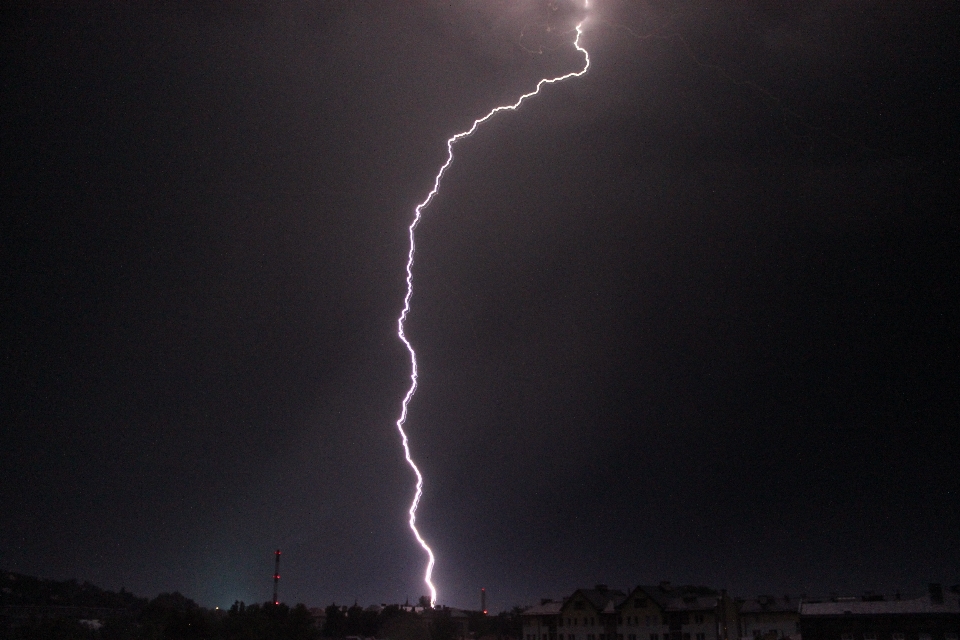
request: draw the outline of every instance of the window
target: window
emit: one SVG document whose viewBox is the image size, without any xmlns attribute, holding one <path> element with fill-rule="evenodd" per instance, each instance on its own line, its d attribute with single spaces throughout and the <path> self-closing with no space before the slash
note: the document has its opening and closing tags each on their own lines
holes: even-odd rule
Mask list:
<svg viewBox="0 0 960 640">
<path fill-rule="evenodd" d="M 635 608 L 641 608 L 645 607 L 647 601 L 643 598 L 638 598 L 634 600 L 634 604 Z"/>
<path fill-rule="evenodd" d="M 659 634 L 655 633 L 651 633 L 653 634 L 650 634 L 649 640 L 659 640 Z"/>
<path fill-rule="evenodd" d="M 576 601 L 574 604 L 574 608 L 578 610 L 582 610 L 584 607 L 584 603 L 581 601 Z"/>
<path fill-rule="evenodd" d="M 691 634 L 689 633 L 683 633 L 683 640 L 690 640 L 691 638 Z"/>
<path fill-rule="evenodd" d="M 696 640 L 705 640 L 705 633 L 701 632 L 696 634 Z"/>
<path fill-rule="evenodd" d="M 841 633 L 841 640 L 853 640 L 853 634 L 851 633 Z"/>
<path fill-rule="evenodd" d="M 685 625 L 689 624 L 689 614 L 684 612 L 681 616 L 681 625 Z"/>
<path fill-rule="evenodd" d="M 918 640 L 931 640 L 931 635 L 930 633 L 920 632 L 918 635 Z"/>
<path fill-rule="evenodd" d="M 944 636 L 946 640 L 958 640 L 958 633 L 956 632 L 945 632 Z"/>
<path fill-rule="evenodd" d="M 704 622 L 704 615 L 702 614 L 695 614 L 694 617 L 694 623 L 697 624 L 703 624 Z"/>
<path fill-rule="evenodd" d="M 637 635 L 635 634 L 629 634 L 628 639 L 629 640 L 637 640 Z"/>
<path fill-rule="evenodd" d="M 891 634 L 892 640 L 904 640 L 905 636 L 905 634 L 901 632 L 895 632 Z"/>
<path fill-rule="evenodd" d="M 624 638 L 623 634 L 617 634 L 617 640 L 624 640 Z"/>
<path fill-rule="evenodd" d="M 590 624 L 591 626 L 595 626 L 595 618 L 591 617 L 590 620 Z M 903 638 L 899 639 L 902 640 L 902 639 Z"/>
<path fill-rule="evenodd" d="M 762 634 L 761 630 L 756 629 L 754 630 L 753 631 L 753 636 L 756 640 L 757 639 L 761 638 Z M 852 640 L 852 638 L 842 638 L 842 640 Z"/>
<path fill-rule="evenodd" d="M 623 619 L 622 617 L 618 617 L 617 625 L 622 625 L 623 623 Z"/>
<path fill-rule="evenodd" d="M 866 631 L 863 635 L 864 640 L 877 640 L 877 636 L 876 632 L 870 631 Z M 922 637 L 921 640 L 923 640 Z"/>
</svg>

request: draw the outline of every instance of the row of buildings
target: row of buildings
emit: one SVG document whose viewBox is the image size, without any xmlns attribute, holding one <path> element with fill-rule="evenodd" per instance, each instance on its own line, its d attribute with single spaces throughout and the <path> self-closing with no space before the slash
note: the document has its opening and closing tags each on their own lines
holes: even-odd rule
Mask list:
<svg viewBox="0 0 960 640">
<path fill-rule="evenodd" d="M 579 589 L 561 601 L 545 600 L 523 612 L 523 640 L 913 640 L 957 640 L 960 629 L 960 588 L 955 587 L 945 592 L 941 585 L 931 584 L 926 595 L 911 598 L 887 597 L 871 594 L 860 597 L 800 598 L 764 596 L 748 600 L 731 598 L 726 592 L 702 587 L 675 587 L 665 581 L 655 586 L 638 586 L 627 592 L 598 585 L 592 589 Z"/>
</svg>

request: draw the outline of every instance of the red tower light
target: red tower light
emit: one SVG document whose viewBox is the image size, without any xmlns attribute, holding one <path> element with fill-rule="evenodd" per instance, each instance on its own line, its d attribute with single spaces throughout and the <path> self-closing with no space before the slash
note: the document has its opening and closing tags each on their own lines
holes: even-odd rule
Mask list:
<svg viewBox="0 0 960 640">
<path fill-rule="evenodd" d="M 281 551 L 278 548 L 275 552 L 275 570 L 274 574 L 273 605 L 279 605 L 278 594 L 278 583 L 280 578 L 279 571 L 279 567 Z"/>
</svg>

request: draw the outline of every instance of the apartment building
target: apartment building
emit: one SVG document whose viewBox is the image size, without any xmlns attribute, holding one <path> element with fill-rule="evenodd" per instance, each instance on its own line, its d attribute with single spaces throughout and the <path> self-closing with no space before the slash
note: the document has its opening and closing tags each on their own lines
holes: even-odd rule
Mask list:
<svg viewBox="0 0 960 640">
<path fill-rule="evenodd" d="M 561 602 L 543 601 L 539 606 L 528 609 L 523 615 L 523 640 L 737 640 L 737 605 L 723 592 L 718 592 L 702 587 L 673 587 L 668 581 L 655 586 L 637 586 L 628 593 L 597 584 L 593 589 L 579 589 Z"/>
<path fill-rule="evenodd" d="M 873 595 L 857 598 L 836 597 L 822 602 L 802 602 L 799 609 L 802 640 L 957 640 L 960 633 L 960 587 L 945 593 L 940 584 L 930 584 L 928 593 L 923 596 L 914 598 L 888 597 Z"/>
<path fill-rule="evenodd" d="M 780 598 L 767 595 L 762 595 L 754 599 L 749 599 L 742 602 L 739 608 L 739 635 L 742 640 L 770 640 L 794 637 L 800 635 L 800 599 L 787 596 Z"/>
</svg>

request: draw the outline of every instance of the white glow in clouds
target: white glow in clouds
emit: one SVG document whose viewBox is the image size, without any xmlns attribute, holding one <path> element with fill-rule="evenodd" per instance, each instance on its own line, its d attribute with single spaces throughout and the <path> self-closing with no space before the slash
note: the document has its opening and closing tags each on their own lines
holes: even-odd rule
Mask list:
<svg viewBox="0 0 960 640">
<path fill-rule="evenodd" d="M 481 124 L 501 111 L 516 110 L 524 100 L 538 94 L 544 85 L 557 83 L 570 78 L 582 76 L 587 72 L 590 62 L 588 52 L 579 44 L 583 22 L 576 26 L 576 37 L 572 45 L 584 56 L 584 67 L 579 71 L 569 73 L 558 77 L 540 80 L 534 90 L 521 96 L 515 103 L 496 107 L 484 116 L 474 121 L 468 130 L 456 134 L 447 140 L 448 156 L 436 175 L 433 187 L 423 202 L 416 206 L 414 218 L 409 227 L 410 245 L 406 270 L 407 291 L 404 300 L 404 306 L 398 321 L 398 336 L 410 353 L 411 361 L 411 385 L 402 402 L 401 413 L 396 423 L 401 437 L 406 459 L 416 476 L 417 480 L 415 494 L 409 510 L 409 525 L 417 541 L 426 552 L 429 558 L 423 580 L 430 590 L 430 606 L 435 606 L 437 598 L 437 591 L 432 581 L 432 573 L 435 563 L 434 554 L 416 527 L 416 511 L 422 494 L 423 484 L 423 476 L 411 457 L 408 437 L 403 427 L 406 421 L 409 404 L 417 388 L 417 364 L 415 351 L 404 333 L 404 322 L 410 310 L 410 303 L 413 292 L 413 276 L 412 272 L 415 250 L 415 230 L 421 219 L 423 209 L 428 206 L 438 192 L 441 179 L 453 161 L 453 146 L 460 140 L 473 134 Z"/>
</svg>

